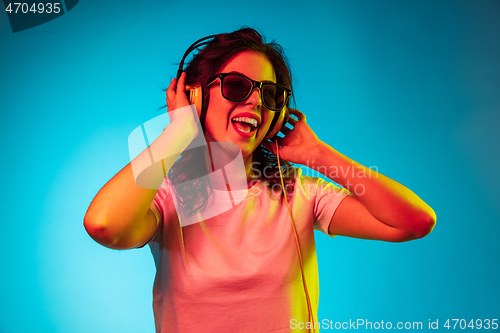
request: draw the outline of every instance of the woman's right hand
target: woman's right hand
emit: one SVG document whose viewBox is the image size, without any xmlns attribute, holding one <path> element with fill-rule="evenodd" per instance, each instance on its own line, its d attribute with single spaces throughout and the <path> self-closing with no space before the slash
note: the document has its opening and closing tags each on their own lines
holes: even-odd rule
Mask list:
<svg viewBox="0 0 500 333">
<path fill-rule="evenodd" d="M 184 71 L 178 80 L 174 77 L 168 88 L 166 93 L 167 109 L 170 119 L 170 124 L 176 124 L 190 133 L 189 129 L 192 129 L 193 138 L 196 138 L 199 132 L 199 120 L 195 118 L 196 112 L 196 108 L 189 108 L 190 104 L 185 91 L 186 74 Z"/>
<path fill-rule="evenodd" d="M 183 72 L 178 81 L 176 77 L 172 80 L 166 92 L 167 111 L 169 115 L 171 122 L 172 123 L 176 117 L 182 117 L 181 113 L 175 113 L 171 111 L 173 111 L 190 105 L 185 92 L 186 73 Z"/>
<path fill-rule="evenodd" d="M 156 231 L 160 222 L 149 208 L 166 175 L 179 156 L 189 145 L 199 132 L 197 119 L 184 92 L 186 75 L 183 73 L 178 82 L 174 79 L 167 90 L 168 113 L 171 122 L 158 137 L 141 153 L 104 185 L 92 202 L 85 216 L 84 225 L 90 236 L 99 243 L 107 247 L 115 249 L 125 249 L 143 246 L 152 238 Z"/>
</svg>

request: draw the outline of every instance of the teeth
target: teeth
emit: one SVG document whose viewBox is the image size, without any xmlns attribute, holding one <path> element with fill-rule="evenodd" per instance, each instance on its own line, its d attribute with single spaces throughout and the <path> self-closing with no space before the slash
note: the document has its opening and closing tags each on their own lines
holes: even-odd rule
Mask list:
<svg viewBox="0 0 500 333">
<path fill-rule="evenodd" d="M 252 118 L 244 117 L 236 117 L 238 118 L 233 118 L 232 121 L 245 122 L 253 126 L 253 127 L 257 127 L 257 120 Z"/>
</svg>

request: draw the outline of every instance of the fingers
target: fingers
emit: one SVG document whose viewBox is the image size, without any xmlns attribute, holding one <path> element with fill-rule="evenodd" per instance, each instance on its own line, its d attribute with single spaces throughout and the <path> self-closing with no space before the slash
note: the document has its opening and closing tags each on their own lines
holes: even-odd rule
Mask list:
<svg viewBox="0 0 500 333">
<path fill-rule="evenodd" d="M 285 126 L 282 127 L 281 132 L 285 135 L 286 135 L 292 131 L 295 126 L 300 120 L 302 117 L 302 119 L 306 117 L 299 111 L 295 109 L 288 109 L 292 112 L 289 113 L 299 118 L 299 120 L 296 119 L 292 117 L 288 117 L 287 122 L 286 121 Z M 292 128 L 286 126 L 287 124 L 291 125 Z"/>
<path fill-rule="evenodd" d="M 180 77 L 177 86 L 177 91 L 176 89 L 177 94 L 182 94 L 186 91 L 185 90 L 186 72 L 183 72 Z"/>
<path fill-rule="evenodd" d="M 285 126 L 283 127 L 282 127 L 281 131 L 285 136 L 293 130 Z"/>
<path fill-rule="evenodd" d="M 175 77 L 171 82 L 166 92 L 167 107 L 168 105 L 169 107 L 169 103 L 173 102 L 175 98 L 176 94 L 175 90 L 176 88 L 177 79 Z"/>
<path fill-rule="evenodd" d="M 263 144 L 266 149 L 267 150 L 274 153 L 273 146 L 273 144 L 269 141 L 262 141 L 262 146 Z"/>
<path fill-rule="evenodd" d="M 167 106 L 169 110 L 174 110 L 174 109 L 188 105 L 188 103 L 185 92 L 186 73 L 184 71 L 178 80 L 175 78 L 172 80 L 166 92 L 166 96 Z"/>
<path fill-rule="evenodd" d="M 266 140 L 261 142 L 261 143 L 267 150 L 276 154 L 277 149 L 276 144 L 276 140 L 278 141 L 278 145 L 279 147 L 283 147 L 282 142 L 283 138 L 279 137 L 275 138 L 272 139 L 274 140 Z"/>
<path fill-rule="evenodd" d="M 287 123 L 292 124 L 290 125 L 295 126 L 298 122 L 299 121 L 291 117 L 289 117 Z"/>
<path fill-rule="evenodd" d="M 298 119 L 298 121 L 306 121 L 306 116 L 302 112 L 297 109 L 290 108 L 288 109 L 290 114 L 296 116 Z M 290 119 L 294 119 L 292 118 L 290 117 Z M 295 123 L 297 122 L 296 120 Z"/>
</svg>

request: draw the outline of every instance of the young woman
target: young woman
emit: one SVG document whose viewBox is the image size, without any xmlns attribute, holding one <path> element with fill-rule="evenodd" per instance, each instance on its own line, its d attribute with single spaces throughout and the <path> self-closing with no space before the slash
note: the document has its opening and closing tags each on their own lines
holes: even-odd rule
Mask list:
<svg viewBox="0 0 500 333">
<path fill-rule="evenodd" d="M 318 273 L 313 230 L 319 230 L 327 234 L 395 242 L 407 241 L 426 236 L 434 227 L 436 216 L 432 209 L 408 188 L 346 157 L 319 139 L 308 125 L 304 113 L 289 107 L 292 92 L 291 75 L 281 47 L 273 43 L 266 44 L 254 29 L 245 28 L 228 34 L 217 35 L 200 50 L 179 78 L 172 81 L 167 91 L 167 105 L 171 123 L 151 146 L 112 178 L 96 195 L 85 217 L 85 228 L 92 238 L 102 245 L 115 249 L 137 248 L 149 243 L 155 260 L 157 271 L 153 289 L 153 305 L 157 332 L 283 332 L 309 330 L 306 323 L 317 320 L 318 290 Z M 203 136 L 208 145 L 225 142 L 239 148 L 244 166 L 245 186 L 230 192 L 231 208 L 209 218 L 202 218 L 206 207 L 227 204 L 229 199 L 218 196 L 223 188 L 200 177 L 215 171 L 205 150 L 186 149 L 192 141 Z M 137 165 L 149 165 L 151 160 L 163 162 L 149 170 L 149 176 L 159 189 L 147 189 L 137 185 Z M 290 168 L 288 162 L 311 166 L 345 188 L 341 189 L 319 178 L 304 176 L 299 168 Z M 267 139 L 276 119 L 288 111 L 291 116 L 281 131 L 285 136 L 272 142 Z M 202 87 L 201 105 L 191 113 L 185 85 Z M 198 216 L 194 223 L 183 223 L 183 216 Z M 284 169 L 285 186 L 277 172 Z M 194 157 L 202 155 L 202 164 Z M 200 115 L 201 129 L 196 121 Z"/>
</svg>

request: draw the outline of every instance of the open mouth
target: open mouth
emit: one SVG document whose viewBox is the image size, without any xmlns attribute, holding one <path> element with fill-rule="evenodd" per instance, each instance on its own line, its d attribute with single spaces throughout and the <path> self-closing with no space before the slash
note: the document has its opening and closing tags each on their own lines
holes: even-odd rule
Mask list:
<svg viewBox="0 0 500 333">
<path fill-rule="evenodd" d="M 247 117 L 234 117 L 231 121 L 236 129 L 241 132 L 244 133 L 251 133 L 255 131 L 257 129 L 258 125 L 258 121 L 255 119 Z"/>
</svg>

